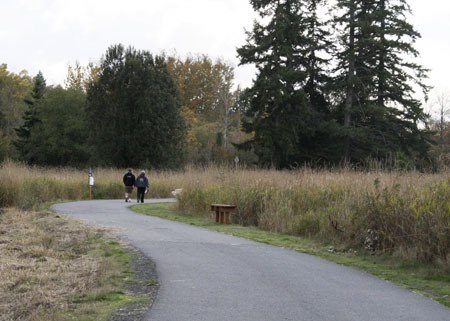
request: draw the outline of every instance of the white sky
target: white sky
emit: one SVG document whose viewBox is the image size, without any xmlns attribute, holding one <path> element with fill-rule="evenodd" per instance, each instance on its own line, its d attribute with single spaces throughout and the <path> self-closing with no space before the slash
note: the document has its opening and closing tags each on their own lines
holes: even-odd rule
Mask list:
<svg viewBox="0 0 450 321">
<path fill-rule="evenodd" d="M 254 70 L 251 66 L 237 67 L 236 48 L 244 44 L 246 37 L 244 29 L 251 30 L 255 14 L 247 0 L 130 0 L 126 1 L 112 0 L 0 0 L 0 63 L 6 63 L 10 71 L 16 72 L 25 69 L 33 76 L 41 69 L 48 84 L 62 84 L 65 78 L 68 64 L 73 64 L 77 60 L 82 64 L 97 62 L 110 45 L 120 43 L 157 54 L 164 50 L 169 53 L 175 51 L 182 56 L 188 53 L 197 54 L 206 54 L 213 59 L 222 58 L 236 67 L 236 83 L 244 87 L 249 86 L 254 75 Z M 442 90 L 450 91 L 448 79 L 450 72 L 450 36 L 450 0 L 408 0 L 414 13 L 410 20 L 423 37 L 415 46 L 421 54 L 420 63 L 431 70 L 429 84 Z"/>
</svg>

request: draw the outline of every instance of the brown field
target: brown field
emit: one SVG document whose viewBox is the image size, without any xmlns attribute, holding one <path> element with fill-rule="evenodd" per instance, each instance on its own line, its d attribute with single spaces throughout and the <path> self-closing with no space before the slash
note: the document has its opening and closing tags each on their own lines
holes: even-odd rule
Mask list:
<svg viewBox="0 0 450 321">
<path fill-rule="evenodd" d="M 172 189 L 183 188 L 178 204 L 179 209 L 200 215 L 210 215 L 210 203 L 230 203 L 238 205 L 234 222 L 244 225 L 255 225 L 264 230 L 280 232 L 317 239 L 324 242 L 335 242 L 345 247 L 359 248 L 376 253 L 394 255 L 424 262 L 431 262 L 450 266 L 450 171 L 433 174 L 415 172 L 373 171 L 364 172 L 342 169 L 317 171 L 307 168 L 289 171 L 219 168 L 214 166 L 205 168 L 190 168 L 177 172 L 149 172 L 151 188 L 148 197 L 169 197 Z M 66 168 L 36 168 L 5 161 L 0 170 L 0 205 L 29 209 L 48 201 L 61 200 L 86 199 L 90 196 L 87 184 L 87 172 Z M 116 169 L 94 169 L 95 184 L 93 198 L 123 198 L 121 179 L 125 171 Z"/>
<path fill-rule="evenodd" d="M 88 227 L 48 211 L 30 212 L 10 208 L 1 210 L 0 217 L 0 305 L 0 320 L 25 320 L 30 321 L 55 320 L 104 320 L 116 304 L 110 300 L 96 300 L 100 294 L 106 297 L 118 292 L 122 272 L 128 269 L 125 264 L 112 255 L 105 255 L 105 251 L 111 251 L 111 247 L 104 242 L 112 242 L 104 239 L 104 231 Z"/>
</svg>

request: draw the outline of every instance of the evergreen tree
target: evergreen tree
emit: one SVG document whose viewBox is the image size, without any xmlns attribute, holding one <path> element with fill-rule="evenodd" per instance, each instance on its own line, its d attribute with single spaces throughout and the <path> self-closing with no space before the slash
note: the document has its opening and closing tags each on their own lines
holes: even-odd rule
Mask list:
<svg viewBox="0 0 450 321">
<path fill-rule="evenodd" d="M 306 65 L 303 66 L 307 74 L 307 81 L 305 87 L 305 92 L 307 93 L 311 105 L 314 109 L 326 114 L 329 113 L 330 105 L 326 98 L 329 93 L 331 78 L 328 71 L 331 58 L 328 58 L 334 47 L 331 41 L 331 35 L 329 30 L 326 26 L 329 21 L 323 21 L 318 18 L 318 11 L 326 4 L 326 0 L 309 0 L 304 2 L 301 13 L 302 23 L 305 24 L 305 32 L 303 54 L 306 58 Z"/>
<path fill-rule="evenodd" d="M 39 113 L 39 122 L 32 127 L 27 154 L 27 157 L 35 164 L 47 166 L 84 166 L 89 157 L 87 142 L 87 131 L 84 112 L 85 110 L 86 94 L 80 89 L 66 89 L 58 86 L 56 87 L 47 87 L 45 94 L 45 99 L 38 101 Z"/>
<path fill-rule="evenodd" d="M 34 159 L 29 153 L 32 147 L 30 142 L 32 129 L 40 122 L 39 113 L 38 103 L 44 96 L 46 88 L 46 82 L 43 75 L 40 71 L 33 79 L 33 88 L 29 96 L 25 98 L 26 109 L 24 113 L 23 120 L 23 125 L 16 129 L 17 139 L 14 143 L 19 153 L 21 159 L 31 163 L 33 163 Z"/>
<path fill-rule="evenodd" d="M 251 3 L 260 16 L 267 24 L 255 21 L 253 31 L 248 33 L 247 44 L 237 50 L 242 64 L 254 63 L 257 68 L 257 77 L 252 87 L 244 92 L 243 101 L 247 107 L 243 121 L 243 131 L 254 134 L 254 138 L 239 146 L 243 148 L 254 149 L 262 164 L 271 165 L 281 168 L 308 161 L 316 160 L 325 156 L 324 150 L 325 142 L 330 139 L 329 130 L 330 123 L 326 116 L 329 109 L 325 94 L 326 75 L 323 69 L 327 61 L 320 57 L 329 45 L 324 28 L 317 15 L 318 6 L 324 1 L 310 0 L 252 0 Z"/>
<path fill-rule="evenodd" d="M 94 148 L 93 153 L 98 162 L 122 167 L 133 166 L 171 167 L 179 165 L 182 155 L 183 145 L 184 123 L 179 113 L 180 104 L 176 87 L 168 72 L 164 59 L 158 56 L 154 57 L 146 51 L 138 51 L 131 47 L 126 50 L 121 44 L 109 47 L 101 63 L 98 80 L 89 85 L 87 93 L 87 116 L 90 129 L 90 137 Z"/>
<path fill-rule="evenodd" d="M 415 57 L 419 54 L 414 48 L 414 42 L 420 35 L 406 20 L 409 8 L 405 0 L 338 0 L 335 12 L 341 13 L 335 20 L 341 27 L 341 50 L 336 54 L 338 70 L 336 79 L 337 89 L 342 94 L 340 122 L 343 126 L 344 157 L 351 161 L 360 161 L 370 157 L 384 159 L 397 155 L 402 155 L 411 160 L 426 157 L 428 146 L 428 134 L 419 128 L 420 123 L 425 121 L 426 117 L 419 102 L 414 96 L 414 89 L 422 88 L 426 94 L 428 88 L 423 83 L 427 71 L 421 66 L 404 59 L 411 56 Z"/>
</svg>

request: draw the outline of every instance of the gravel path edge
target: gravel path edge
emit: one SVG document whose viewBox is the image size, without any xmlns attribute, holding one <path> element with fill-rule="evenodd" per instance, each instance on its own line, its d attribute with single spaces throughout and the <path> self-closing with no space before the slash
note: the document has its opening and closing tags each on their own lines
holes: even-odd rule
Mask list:
<svg viewBox="0 0 450 321">
<path fill-rule="evenodd" d="M 143 320 L 146 313 L 150 310 L 157 295 L 159 287 L 159 283 L 155 264 L 152 260 L 130 244 L 122 240 L 120 241 L 124 248 L 131 256 L 131 268 L 133 272 L 133 281 L 126 286 L 126 291 L 130 294 L 136 296 L 140 296 L 144 298 L 143 300 L 136 301 L 124 304 L 114 311 L 107 321 L 139 321 Z"/>
</svg>

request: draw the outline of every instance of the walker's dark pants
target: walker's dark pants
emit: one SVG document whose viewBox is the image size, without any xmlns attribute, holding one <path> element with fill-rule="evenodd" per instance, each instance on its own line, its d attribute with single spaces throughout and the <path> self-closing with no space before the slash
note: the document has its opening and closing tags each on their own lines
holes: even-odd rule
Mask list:
<svg viewBox="0 0 450 321">
<path fill-rule="evenodd" d="M 146 188 L 144 187 L 137 187 L 137 202 L 142 201 L 140 202 L 144 203 L 144 197 Z"/>
</svg>

